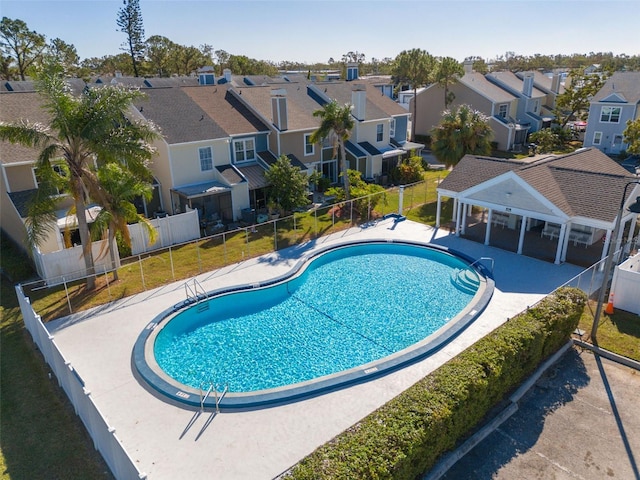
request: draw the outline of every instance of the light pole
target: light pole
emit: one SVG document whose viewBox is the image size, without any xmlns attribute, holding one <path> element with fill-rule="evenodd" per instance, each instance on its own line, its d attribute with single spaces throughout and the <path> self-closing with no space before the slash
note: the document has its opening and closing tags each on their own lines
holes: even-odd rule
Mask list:
<svg viewBox="0 0 640 480">
<path fill-rule="evenodd" d="M 640 184 L 640 181 L 631 181 L 625 185 L 612 236 L 609 243 L 608 250 L 603 273 L 603 279 L 599 294 L 597 305 L 591 332 L 591 339 L 594 344 L 598 342 L 596 336 L 601 314 L 608 281 L 613 265 L 613 258 L 616 251 L 616 244 L 621 224 L 621 220 L 624 213 L 624 205 L 626 197 L 627 188 L 633 184 Z M 636 202 L 628 207 L 628 210 L 634 213 L 640 213 L 640 196 L 636 198 Z"/>
</svg>

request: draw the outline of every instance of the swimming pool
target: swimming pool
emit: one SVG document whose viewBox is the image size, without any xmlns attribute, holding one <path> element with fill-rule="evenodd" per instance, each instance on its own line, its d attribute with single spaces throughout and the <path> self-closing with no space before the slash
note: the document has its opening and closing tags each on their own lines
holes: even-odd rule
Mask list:
<svg viewBox="0 0 640 480">
<path fill-rule="evenodd" d="M 212 293 L 196 305 L 183 302 L 157 316 L 141 335 L 134 349 L 135 364 L 141 376 L 157 390 L 181 402 L 196 405 L 201 401 L 200 388 L 212 382 L 230 387 L 220 406 L 230 408 L 264 406 L 318 393 L 375 377 L 425 356 L 453 337 L 480 313 L 491 296 L 493 283 L 481 266 L 469 268 L 470 260 L 444 248 L 409 242 L 368 241 L 351 242 L 322 249 L 303 259 L 288 274 L 260 285 L 246 285 Z M 459 272 L 465 273 L 466 282 L 457 281 Z"/>
</svg>

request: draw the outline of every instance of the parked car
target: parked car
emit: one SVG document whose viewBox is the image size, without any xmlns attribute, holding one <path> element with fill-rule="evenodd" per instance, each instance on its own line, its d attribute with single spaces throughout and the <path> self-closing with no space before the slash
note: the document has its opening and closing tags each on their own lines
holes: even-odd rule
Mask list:
<svg viewBox="0 0 640 480">
<path fill-rule="evenodd" d="M 631 173 L 636 174 L 640 174 L 640 155 L 631 155 L 624 160 L 620 165 L 624 168 Z"/>
</svg>

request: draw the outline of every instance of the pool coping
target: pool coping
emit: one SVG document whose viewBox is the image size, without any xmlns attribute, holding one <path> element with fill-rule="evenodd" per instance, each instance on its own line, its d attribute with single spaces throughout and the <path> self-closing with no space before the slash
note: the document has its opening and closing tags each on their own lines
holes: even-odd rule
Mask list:
<svg viewBox="0 0 640 480">
<path fill-rule="evenodd" d="M 217 409 L 230 411 L 263 408 L 290 403 L 342 389 L 386 375 L 426 358 L 444 347 L 477 319 L 487 306 L 493 295 L 495 284 L 492 273 L 477 259 L 451 248 L 431 243 L 399 239 L 375 238 L 362 240 L 350 240 L 323 247 L 304 253 L 291 269 L 286 273 L 261 282 L 242 284 L 210 291 L 177 303 L 163 311 L 147 324 L 136 340 L 132 353 L 132 365 L 140 377 L 139 381 L 161 394 L 161 398 L 169 403 L 175 403 L 207 409 Z M 367 244 L 385 244 L 389 243 L 425 247 L 455 256 L 467 262 L 480 277 L 480 286 L 472 299 L 452 320 L 425 339 L 386 357 L 346 370 L 303 382 L 271 389 L 252 392 L 230 393 L 219 396 L 222 386 L 208 396 L 201 390 L 184 385 L 169 377 L 156 363 L 153 354 L 153 341 L 160 330 L 159 326 L 168 321 L 179 312 L 205 299 L 227 294 L 267 287 L 292 279 L 301 273 L 313 259 L 327 252 L 349 246 Z"/>
</svg>

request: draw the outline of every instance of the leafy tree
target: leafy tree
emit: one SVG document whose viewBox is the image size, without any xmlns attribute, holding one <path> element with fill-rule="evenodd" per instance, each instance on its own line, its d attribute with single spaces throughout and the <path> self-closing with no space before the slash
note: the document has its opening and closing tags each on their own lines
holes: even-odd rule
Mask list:
<svg viewBox="0 0 640 480">
<path fill-rule="evenodd" d="M 409 158 L 404 160 L 397 166 L 395 171 L 392 176 L 396 183 L 403 185 L 414 183 L 420 181 L 424 178 L 425 168 L 424 170 L 422 157 L 413 155 Z"/>
<path fill-rule="evenodd" d="M 3 57 L 10 57 L 16 64 L 19 76 L 21 80 L 25 80 L 28 68 L 33 65 L 42 54 L 46 47 L 46 43 L 45 36 L 33 31 L 29 30 L 26 23 L 20 19 L 12 20 L 7 17 L 3 17 L 0 23 L 0 47 Z"/>
<path fill-rule="evenodd" d="M 224 50 L 220 49 L 221 50 L 216 50 L 214 53 L 217 63 L 220 67 L 221 72 L 224 67 L 225 69 L 230 57 L 230 54 Z"/>
<path fill-rule="evenodd" d="M 628 144 L 627 152 L 633 154 L 640 154 L 640 117 L 632 121 L 630 120 L 627 121 L 625 129 L 623 133 L 624 137 L 624 141 Z"/>
<path fill-rule="evenodd" d="M 435 60 L 430 54 L 423 50 L 419 49 L 414 49 L 407 51 L 403 51 L 396 57 L 392 71 L 392 75 L 396 84 L 408 84 L 412 85 L 414 94 L 413 104 L 412 125 L 412 133 L 411 138 L 415 139 L 416 118 L 417 96 L 417 88 L 421 87 L 431 82 L 435 67 Z"/>
<path fill-rule="evenodd" d="M 281 155 L 276 161 L 265 173 L 265 178 L 270 183 L 269 191 L 269 195 L 273 201 L 277 204 L 285 211 L 290 211 L 296 208 L 309 204 L 307 194 L 309 182 L 309 178 L 306 173 L 302 172 L 299 167 L 292 165 L 289 159 L 286 155 Z"/>
<path fill-rule="evenodd" d="M 361 215 L 369 214 L 373 211 L 380 201 L 386 201 L 386 192 L 381 195 L 372 195 L 378 193 L 385 192 L 385 188 L 380 185 L 367 183 L 362 178 L 361 172 L 357 170 L 348 169 L 347 174 L 349 178 L 349 183 L 351 190 L 351 196 L 354 200 L 353 207 L 355 211 Z M 332 187 L 327 190 L 328 195 L 333 196 L 339 201 L 349 200 L 346 195 L 344 188 L 336 187 Z"/>
<path fill-rule="evenodd" d="M 68 191 L 73 198 L 87 275 L 95 272 L 88 224 L 84 213 L 88 202 L 94 201 L 102 205 L 106 204 L 104 191 L 93 167 L 95 158 L 100 163 L 120 162 L 126 164 L 128 171 L 143 178 L 148 174 L 146 165 L 154 153 L 150 141 L 157 137 L 156 130 L 149 124 L 126 121 L 125 115 L 134 100 L 143 95 L 139 92 L 109 85 L 94 89 L 87 89 L 78 96 L 74 96 L 60 75 L 60 67 L 47 66 L 40 74 L 36 87 L 43 99 L 43 108 L 51 115 L 49 126 L 22 121 L 13 123 L 0 123 L 0 139 L 41 150 L 35 165 L 44 182 L 39 185 L 38 193 L 30 205 L 26 222 L 28 243 L 32 246 L 40 244 L 56 226 L 52 221 L 55 217 L 56 199 L 50 195 L 56 186 L 55 174 L 52 163 L 61 160 L 69 173 L 67 179 Z M 95 277 L 87 277 L 87 289 L 95 288 Z"/>
<path fill-rule="evenodd" d="M 74 45 L 68 44 L 59 38 L 52 39 L 48 45 L 47 56 L 51 57 L 46 61 L 50 62 L 54 62 L 60 65 L 63 69 L 65 75 L 71 76 L 75 76 L 79 69 L 80 58 Z"/>
<path fill-rule="evenodd" d="M 432 132 L 432 151 L 439 160 L 450 166 L 455 165 L 465 154 L 486 155 L 491 152 L 492 131 L 488 122 L 488 117 L 478 111 L 474 110 L 468 105 L 461 106 L 445 111 L 439 124 Z"/>
<path fill-rule="evenodd" d="M 462 65 L 458 61 L 451 57 L 444 57 L 438 61 L 435 71 L 434 82 L 444 89 L 444 98 L 445 108 L 448 108 L 455 98 L 455 95 L 449 91 L 449 87 L 457 82 L 459 77 L 464 76 L 464 70 Z"/>
<path fill-rule="evenodd" d="M 340 168 L 343 181 L 345 196 L 348 201 L 350 198 L 350 182 L 347 173 L 347 168 L 345 143 L 349 138 L 354 127 L 355 123 L 351 113 L 352 107 L 350 104 L 340 105 L 334 100 L 331 102 L 327 103 L 320 109 L 313 112 L 313 115 L 321 118 L 321 125 L 310 137 L 311 143 L 320 143 L 325 138 L 329 140 L 333 146 L 333 158 L 339 153 Z"/>
<path fill-rule="evenodd" d="M 165 77 L 170 75 L 170 62 L 173 49 L 176 48 L 176 44 L 166 37 L 159 35 L 153 35 L 145 41 L 146 60 L 148 64 L 149 70 L 161 77 Z"/>
<path fill-rule="evenodd" d="M 93 238 L 104 238 L 105 231 L 108 241 L 108 246 L 112 267 L 116 267 L 115 253 L 112 247 L 117 232 L 127 246 L 131 249 L 131 240 L 128 227 L 128 223 L 139 223 L 144 226 L 149 234 L 150 244 L 156 243 L 157 231 L 145 217 L 137 212 L 136 206 L 131 202 L 137 197 L 143 197 L 150 201 L 153 191 L 152 186 L 150 182 L 152 178 L 150 170 L 144 179 L 140 175 L 128 171 L 125 165 L 114 163 L 106 163 L 98 169 L 97 176 L 102 193 L 103 208 L 94 222 Z M 118 270 L 114 268 L 114 280 L 118 279 Z"/>
<path fill-rule="evenodd" d="M 538 153 L 548 153 L 552 152 L 561 146 L 562 142 L 558 134 L 548 128 L 532 133 L 529 138 L 531 142 L 533 142 L 536 146 Z"/>
<path fill-rule="evenodd" d="M 588 111 L 590 104 L 590 100 L 602 87 L 606 81 L 606 77 L 595 74 L 589 75 L 575 71 L 570 74 L 570 80 L 569 84 L 565 84 L 565 91 L 556 98 L 556 107 L 554 113 L 561 127 L 564 128 L 572 117 L 582 111 Z"/>
<path fill-rule="evenodd" d="M 472 67 L 473 71 L 480 73 L 484 75 L 484 74 L 488 73 L 489 69 L 487 63 L 482 57 L 476 56 L 465 57 L 465 61 L 472 61 Z"/>
<path fill-rule="evenodd" d="M 138 78 L 139 74 L 138 65 L 143 58 L 145 49 L 144 38 L 145 35 L 141 10 L 138 0 L 123 0 L 123 7 L 118 11 L 117 24 L 121 31 L 127 35 L 127 40 L 123 45 L 122 50 L 128 53 L 131 58 L 133 68 L 134 76 Z"/>
</svg>

